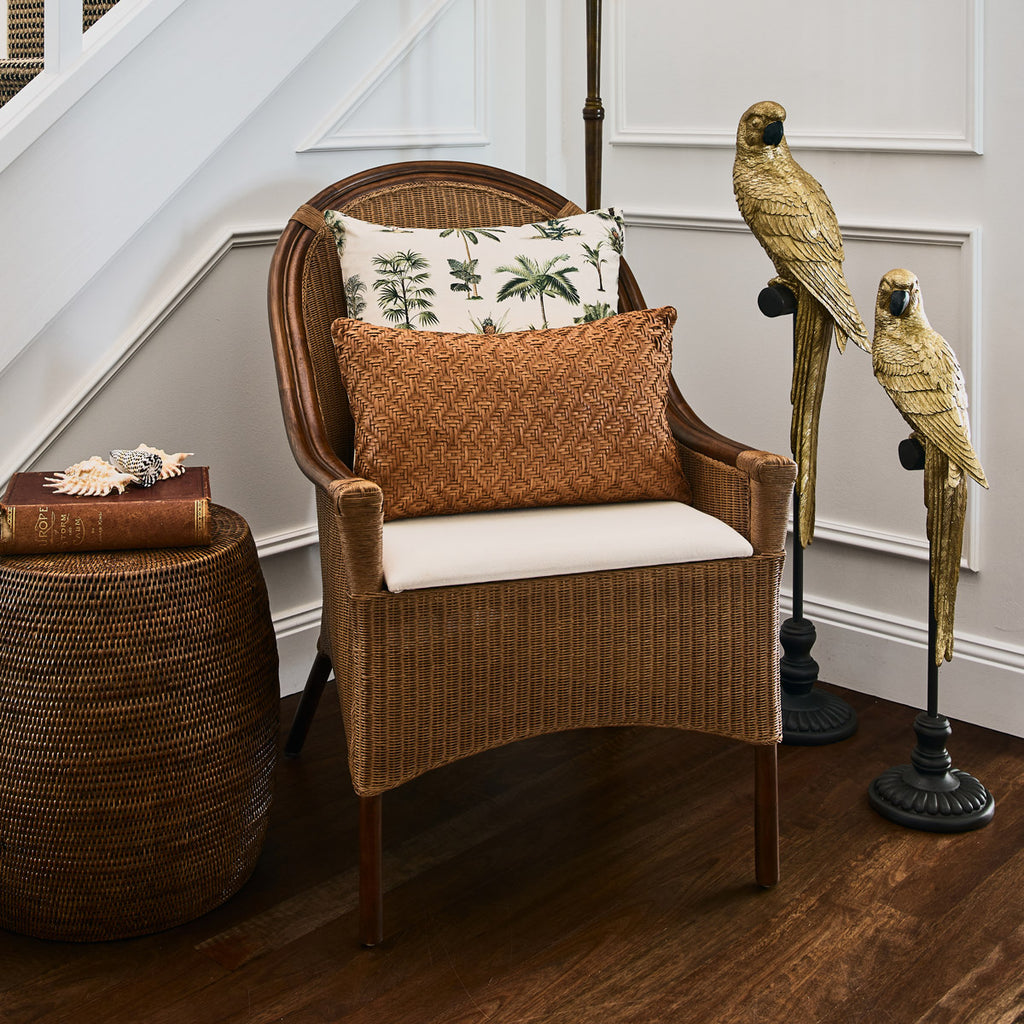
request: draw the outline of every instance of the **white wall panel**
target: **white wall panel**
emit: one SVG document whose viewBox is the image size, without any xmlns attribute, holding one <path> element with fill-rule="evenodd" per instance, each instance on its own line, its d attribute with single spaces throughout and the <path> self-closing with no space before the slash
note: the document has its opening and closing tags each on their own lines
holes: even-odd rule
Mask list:
<svg viewBox="0 0 1024 1024">
<path fill-rule="evenodd" d="M 737 0 L 688 8 L 678 20 L 661 0 L 611 0 L 614 114 L 611 141 L 625 145 L 732 146 L 740 114 L 755 101 L 774 98 L 788 108 L 787 132 L 795 144 L 881 151 L 980 151 L 980 0 L 907 0 L 896 7 L 886 0 L 863 0 L 855 4 L 824 4 L 817 0 L 792 0 L 767 7 L 758 0 Z"/>
<path fill-rule="evenodd" d="M 482 0 L 433 0 L 417 9 L 380 7 L 374 10 L 372 30 L 385 46 L 382 56 L 299 149 L 303 150 L 415 148 L 434 146 L 486 146 L 486 58 L 487 50 L 486 5 Z"/>
</svg>

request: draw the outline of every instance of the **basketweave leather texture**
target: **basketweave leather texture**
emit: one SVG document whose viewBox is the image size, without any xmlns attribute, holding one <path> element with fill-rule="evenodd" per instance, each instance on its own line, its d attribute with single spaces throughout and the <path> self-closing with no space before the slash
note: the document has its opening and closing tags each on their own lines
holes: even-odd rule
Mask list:
<svg viewBox="0 0 1024 1024">
<path fill-rule="evenodd" d="M 384 519 L 503 509 L 661 499 L 688 501 L 689 493 L 666 415 L 675 309 L 666 306 L 656 310 L 640 310 L 566 328 L 485 335 L 436 333 L 377 326 L 341 317 L 331 326 L 340 372 L 355 423 L 355 473 L 378 484 L 384 492 Z"/>
</svg>

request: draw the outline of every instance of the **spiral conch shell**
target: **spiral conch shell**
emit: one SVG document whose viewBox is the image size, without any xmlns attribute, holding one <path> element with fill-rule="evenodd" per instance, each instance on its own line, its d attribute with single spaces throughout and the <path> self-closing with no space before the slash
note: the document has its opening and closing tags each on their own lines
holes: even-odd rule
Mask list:
<svg viewBox="0 0 1024 1024">
<path fill-rule="evenodd" d="M 69 467 L 65 470 L 45 479 L 45 485 L 58 493 L 83 496 L 100 496 L 109 494 L 113 490 L 123 493 L 128 484 L 132 483 L 134 479 L 131 474 L 121 472 L 115 467 L 97 455 Z"/>
<path fill-rule="evenodd" d="M 158 455 L 162 461 L 162 467 L 159 479 L 162 480 L 182 474 L 184 470 L 184 460 L 195 453 L 189 452 L 180 452 L 172 455 L 160 449 L 152 447 L 141 442 L 135 450 Z"/>
<path fill-rule="evenodd" d="M 150 487 L 159 480 L 162 469 L 162 460 L 156 453 L 146 452 L 136 449 L 131 450 L 115 449 L 110 452 L 111 462 L 120 470 L 131 475 L 134 483 L 142 487 Z"/>
<path fill-rule="evenodd" d="M 193 453 L 181 452 L 171 455 L 162 450 L 140 443 L 134 450 L 116 449 L 110 452 L 111 461 L 121 470 L 132 475 L 136 484 L 143 487 L 149 487 L 157 482 L 184 473 L 183 461 Z"/>
</svg>

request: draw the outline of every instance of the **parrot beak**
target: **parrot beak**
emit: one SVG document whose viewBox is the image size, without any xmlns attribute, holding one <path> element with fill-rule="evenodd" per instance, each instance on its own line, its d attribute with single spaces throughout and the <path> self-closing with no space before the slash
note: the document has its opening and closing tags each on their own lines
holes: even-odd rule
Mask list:
<svg viewBox="0 0 1024 1024">
<path fill-rule="evenodd" d="M 896 290 L 891 294 L 889 305 L 890 313 L 894 316 L 901 316 L 906 310 L 910 302 L 911 297 L 909 292 L 905 290 Z"/>
<path fill-rule="evenodd" d="M 765 128 L 763 132 L 763 139 L 765 144 L 772 147 L 778 146 L 782 139 L 784 134 L 784 129 L 783 122 L 778 120 L 769 123 Z"/>
</svg>

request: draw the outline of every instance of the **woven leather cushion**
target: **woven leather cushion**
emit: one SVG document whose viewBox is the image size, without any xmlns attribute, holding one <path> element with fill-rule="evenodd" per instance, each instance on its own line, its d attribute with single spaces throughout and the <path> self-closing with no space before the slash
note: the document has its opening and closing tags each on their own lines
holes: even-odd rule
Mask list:
<svg viewBox="0 0 1024 1024">
<path fill-rule="evenodd" d="M 324 216 L 338 247 L 349 317 L 385 326 L 481 333 L 565 326 L 614 314 L 617 303 L 619 259 L 623 249 L 624 225 L 620 211 L 611 208 L 527 225 L 474 228 L 411 229 L 376 225 L 328 209 Z"/>
<path fill-rule="evenodd" d="M 690 500 L 666 414 L 674 308 L 628 312 L 575 327 L 489 335 L 435 333 L 382 327 L 341 317 L 332 326 L 332 335 L 355 426 L 354 472 L 382 486 L 385 519 L 540 506 L 590 504 L 651 499 Z"/>
<path fill-rule="evenodd" d="M 383 532 L 383 566 L 386 588 L 392 592 L 416 589 L 750 556 L 754 550 L 746 538 L 721 521 L 686 504 L 668 501 L 646 501 L 585 506 L 521 509 L 408 519 L 386 523 Z"/>
</svg>

